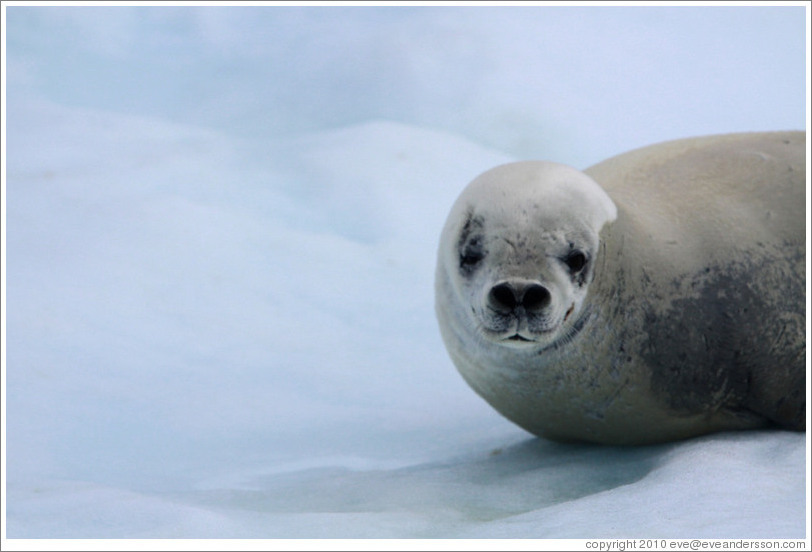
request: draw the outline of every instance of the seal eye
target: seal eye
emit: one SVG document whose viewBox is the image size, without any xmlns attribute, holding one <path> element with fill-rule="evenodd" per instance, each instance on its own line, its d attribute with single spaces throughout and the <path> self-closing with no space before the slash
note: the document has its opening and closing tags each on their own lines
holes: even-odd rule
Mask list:
<svg viewBox="0 0 812 552">
<path fill-rule="evenodd" d="M 484 256 L 481 251 L 466 251 L 463 255 L 461 259 L 461 264 L 464 265 L 471 266 L 475 265 L 482 260 Z"/>
<path fill-rule="evenodd" d="M 468 213 L 465 223 L 462 228 L 458 242 L 458 250 L 460 262 L 460 270 L 465 276 L 470 276 L 481 260 L 486 256 L 486 252 L 483 241 L 482 229 L 484 224 L 482 217 L 475 215 L 472 209 Z"/>
<path fill-rule="evenodd" d="M 584 268 L 587 263 L 587 259 L 584 253 L 576 250 L 568 254 L 563 260 L 573 275 L 579 272 Z"/>
<path fill-rule="evenodd" d="M 460 253 L 460 267 L 465 272 L 471 272 L 476 266 L 485 256 L 485 252 L 481 243 L 481 239 L 478 237 L 473 239 L 463 247 Z"/>
</svg>

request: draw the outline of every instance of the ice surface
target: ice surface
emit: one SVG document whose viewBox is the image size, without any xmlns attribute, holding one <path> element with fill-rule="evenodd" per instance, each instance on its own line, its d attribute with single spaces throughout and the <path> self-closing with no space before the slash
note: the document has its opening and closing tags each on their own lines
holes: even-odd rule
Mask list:
<svg viewBox="0 0 812 552">
<path fill-rule="evenodd" d="M 98 9 L 10 7 L 8 13 L 7 200 L 7 530 L 11 538 L 204 538 L 803 537 L 805 533 L 805 435 L 775 432 L 716 435 L 681 443 L 634 448 L 563 445 L 533 438 L 497 415 L 462 382 L 445 354 L 433 316 L 433 271 L 437 237 L 451 203 L 468 180 L 496 164 L 529 156 L 582 166 L 649 142 L 711 132 L 804 128 L 804 11 L 800 8 L 627 9 L 563 8 Z"/>
</svg>

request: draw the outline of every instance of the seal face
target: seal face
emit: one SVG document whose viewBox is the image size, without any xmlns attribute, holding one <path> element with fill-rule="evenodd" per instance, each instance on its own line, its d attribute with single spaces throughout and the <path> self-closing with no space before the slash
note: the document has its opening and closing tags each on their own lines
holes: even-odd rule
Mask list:
<svg viewBox="0 0 812 552">
<path fill-rule="evenodd" d="M 621 155 L 584 172 L 556 163 L 529 161 L 498 166 L 474 179 L 455 201 L 441 235 L 436 276 L 436 310 L 443 338 L 451 357 L 464 379 L 498 411 L 528 431 L 550 438 L 615 443 L 645 443 L 684 438 L 718 430 L 763 427 L 771 423 L 798 430 L 805 430 L 804 233 L 803 188 L 805 177 L 803 133 L 768 133 L 711 137 L 672 142 Z"/>
<path fill-rule="evenodd" d="M 588 286 L 594 275 L 594 261 L 599 243 L 598 232 L 602 225 L 616 216 L 614 204 L 595 182 L 584 174 L 562 165 L 540 162 L 526 162 L 503 166 L 488 172 L 473 183 L 461 198 L 446 230 L 448 243 L 454 243 L 454 248 L 444 252 L 444 262 L 451 270 L 445 272 L 459 295 L 459 300 L 470 306 L 459 321 L 471 332 L 496 345 L 512 349 L 547 348 L 566 338 L 576 327 Z"/>
</svg>

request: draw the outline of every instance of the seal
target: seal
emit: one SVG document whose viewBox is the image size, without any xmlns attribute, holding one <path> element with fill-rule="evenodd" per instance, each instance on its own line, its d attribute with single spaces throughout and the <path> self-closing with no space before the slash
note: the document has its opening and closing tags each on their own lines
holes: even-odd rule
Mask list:
<svg viewBox="0 0 812 552">
<path fill-rule="evenodd" d="M 645 444 L 683 439 L 717 431 L 775 427 L 804 432 L 806 424 L 805 333 L 805 134 L 800 131 L 719 135 L 665 142 L 614 157 L 582 172 L 564 165 L 540 161 L 515 162 L 488 170 L 470 183 L 453 205 L 440 237 L 435 285 L 436 311 L 443 340 L 454 364 L 470 386 L 505 417 L 534 434 L 555 440 L 623 444 Z"/>
</svg>

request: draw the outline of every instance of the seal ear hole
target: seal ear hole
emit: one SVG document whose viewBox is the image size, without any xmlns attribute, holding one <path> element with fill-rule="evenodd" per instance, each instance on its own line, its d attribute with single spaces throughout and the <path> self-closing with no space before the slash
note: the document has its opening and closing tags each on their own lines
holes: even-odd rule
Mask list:
<svg viewBox="0 0 812 552">
<path fill-rule="evenodd" d="M 585 254 L 579 250 L 575 250 L 570 252 L 567 256 L 563 258 L 563 261 L 566 265 L 572 274 L 576 274 L 584 269 L 587 263 L 587 258 Z"/>
</svg>

